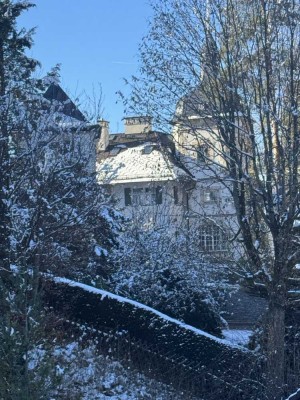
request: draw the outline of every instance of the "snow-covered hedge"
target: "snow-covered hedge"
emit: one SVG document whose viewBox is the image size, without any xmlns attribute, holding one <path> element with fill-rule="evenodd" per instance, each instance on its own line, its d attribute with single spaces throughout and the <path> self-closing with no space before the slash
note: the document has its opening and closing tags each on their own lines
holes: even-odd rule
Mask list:
<svg viewBox="0 0 300 400">
<path fill-rule="evenodd" d="M 47 282 L 46 289 L 48 301 L 58 312 L 64 312 L 68 317 L 78 321 L 87 323 L 94 328 L 108 327 L 113 329 L 126 330 L 134 338 L 156 346 L 165 354 L 172 353 L 185 358 L 194 365 L 204 368 L 207 372 L 211 370 L 217 373 L 232 371 L 232 376 L 250 361 L 251 353 L 244 348 L 234 345 L 227 341 L 213 336 L 193 327 L 183 323 L 142 304 L 108 292 L 62 278 L 52 278 Z"/>
</svg>

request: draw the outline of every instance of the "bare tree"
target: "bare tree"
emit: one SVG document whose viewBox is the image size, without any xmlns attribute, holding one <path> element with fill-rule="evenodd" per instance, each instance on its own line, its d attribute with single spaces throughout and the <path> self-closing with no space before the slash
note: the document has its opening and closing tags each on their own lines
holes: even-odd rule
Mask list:
<svg viewBox="0 0 300 400">
<path fill-rule="evenodd" d="M 268 311 L 264 326 L 265 341 L 264 351 L 267 361 L 267 387 L 271 399 L 281 398 L 285 385 L 285 314 L 290 303 L 289 284 L 300 256 L 299 239 L 295 226 L 299 216 L 299 152 L 300 146 L 299 119 L 300 72 L 299 65 L 299 33 L 300 3 L 295 0 L 278 1 L 274 0 L 209 0 L 205 3 L 198 0 L 165 0 L 153 3 L 154 15 L 150 29 L 141 46 L 141 78 L 132 80 L 132 95 L 127 105 L 133 109 L 139 109 L 156 117 L 156 122 L 170 132 L 170 126 L 175 125 L 175 137 L 184 150 L 194 146 L 208 148 L 212 153 L 202 153 L 210 162 L 210 170 L 231 192 L 237 215 L 240 237 L 249 261 L 250 271 L 255 282 L 265 287 L 268 297 Z M 183 135 L 189 135 L 193 140 L 184 142 Z"/>
</svg>

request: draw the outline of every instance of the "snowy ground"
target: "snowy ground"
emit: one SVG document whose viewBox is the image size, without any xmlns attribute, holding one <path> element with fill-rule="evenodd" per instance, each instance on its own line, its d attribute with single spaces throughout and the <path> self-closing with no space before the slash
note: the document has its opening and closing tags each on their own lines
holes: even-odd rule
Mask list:
<svg viewBox="0 0 300 400">
<path fill-rule="evenodd" d="M 253 332 L 250 330 L 222 330 L 222 332 L 226 340 L 232 343 L 232 344 L 239 345 L 243 346 L 248 344 L 249 340 L 250 337 Z"/>
</svg>

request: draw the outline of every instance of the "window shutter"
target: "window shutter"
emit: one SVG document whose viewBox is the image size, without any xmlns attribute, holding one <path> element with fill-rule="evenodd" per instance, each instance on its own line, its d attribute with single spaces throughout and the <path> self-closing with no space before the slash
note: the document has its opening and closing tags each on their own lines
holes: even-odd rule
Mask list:
<svg viewBox="0 0 300 400">
<path fill-rule="evenodd" d="M 124 190 L 125 202 L 125 206 L 132 205 L 131 190 L 131 188 L 125 188 Z"/>
<path fill-rule="evenodd" d="M 163 187 L 160 186 L 156 187 L 156 204 L 162 204 L 162 188 Z"/>
<path fill-rule="evenodd" d="M 178 192 L 178 187 L 176 186 L 173 187 L 174 199 L 174 204 L 177 205 L 179 201 Z"/>
</svg>

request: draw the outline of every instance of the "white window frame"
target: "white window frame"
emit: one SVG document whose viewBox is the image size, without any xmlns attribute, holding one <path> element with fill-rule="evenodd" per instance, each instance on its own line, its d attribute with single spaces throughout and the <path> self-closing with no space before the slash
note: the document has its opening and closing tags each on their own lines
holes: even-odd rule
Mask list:
<svg viewBox="0 0 300 400">
<path fill-rule="evenodd" d="M 204 188 L 202 192 L 202 199 L 204 203 L 209 204 L 214 204 L 219 202 L 220 198 L 219 194 L 219 190 L 217 189 Z"/>
<path fill-rule="evenodd" d="M 205 224 L 199 227 L 199 235 L 200 247 L 202 251 L 209 252 L 216 252 L 223 251 L 227 250 L 227 236 L 225 232 L 217 225 L 211 224 Z"/>
</svg>

